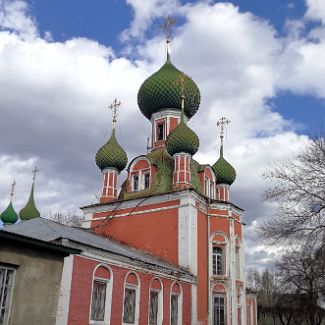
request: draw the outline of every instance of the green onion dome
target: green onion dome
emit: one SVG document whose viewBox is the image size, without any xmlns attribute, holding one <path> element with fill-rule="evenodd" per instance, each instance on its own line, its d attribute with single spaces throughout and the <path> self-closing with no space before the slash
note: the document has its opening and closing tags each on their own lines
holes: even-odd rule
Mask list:
<svg viewBox="0 0 325 325">
<path fill-rule="evenodd" d="M 169 55 L 165 64 L 155 73 L 143 82 L 138 92 L 138 105 L 144 116 L 150 120 L 153 113 L 158 112 L 159 110 L 168 108 L 181 110 L 180 93 L 180 86 L 176 84 L 180 76 L 187 76 L 173 65 L 170 60 Z M 185 104 L 185 113 L 188 118 L 191 118 L 198 110 L 200 102 L 200 92 L 193 80 L 188 77 L 184 86 Z"/>
<path fill-rule="evenodd" d="M 32 187 L 28 201 L 25 207 L 20 210 L 19 215 L 20 219 L 23 220 L 27 220 L 40 217 L 40 213 L 36 207 L 34 200 L 34 184 L 32 184 Z"/>
<path fill-rule="evenodd" d="M 110 139 L 97 151 L 95 160 L 98 167 L 102 170 L 109 168 L 115 168 L 120 171 L 121 171 L 126 167 L 128 160 L 126 152 L 122 148 L 118 143 L 115 136 L 115 129 L 113 129 Z"/>
<path fill-rule="evenodd" d="M 177 127 L 167 136 L 166 143 L 166 148 L 169 154 L 172 156 L 176 153 L 185 152 L 194 155 L 197 151 L 199 147 L 199 139 L 195 132 L 188 127 L 184 121 L 181 121 Z"/>
<path fill-rule="evenodd" d="M 220 153 L 220 157 L 217 161 L 212 167 L 216 175 L 216 183 L 219 184 L 226 184 L 230 185 L 235 181 L 236 177 L 236 172 L 233 166 L 224 159 L 223 154 L 223 148 L 221 145 Z"/>
<path fill-rule="evenodd" d="M 18 216 L 13 207 L 13 206 L 12 202 L 10 202 L 7 208 L 2 212 L 1 217 L 0 217 L 2 222 L 6 225 L 7 224 L 13 224 L 17 222 L 18 218 Z"/>
</svg>

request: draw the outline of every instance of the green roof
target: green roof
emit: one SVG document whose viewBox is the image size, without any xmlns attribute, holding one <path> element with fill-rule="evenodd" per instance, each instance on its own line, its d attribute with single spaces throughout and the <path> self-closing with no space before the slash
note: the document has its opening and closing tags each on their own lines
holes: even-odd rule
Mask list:
<svg viewBox="0 0 325 325">
<path fill-rule="evenodd" d="M 109 168 L 115 168 L 120 171 L 121 171 L 126 167 L 128 160 L 126 152 L 122 148 L 118 143 L 115 136 L 115 129 L 113 128 L 111 136 L 107 142 L 97 151 L 96 156 L 96 163 L 98 167 L 102 170 Z"/>
<path fill-rule="evenodd" d="M 40 213 L 36 207 L 34 200 L 34 183 L 33 183 L 28 201 L 25 207 L 20 210 L 19 215 L 20 219 L 23 220 L 27 220 L 35 218 L 40 217 Z"/>
<path fill-rule="evenodd" d="M 1 221 L 5 224 L 13 224 L 17 222 L 18 218 L 18 216 L 13 207 L 13 205 L 11 201 L 10 202 L 8 206 L 1 214 Z"/>
<path fill-rule="evenodd" d="M 221 146 L 220 151 L 220 157 L 217 161 L 212 167 L 216 175 L 216 180 L 217 184 L 226 184 L 230 185 L 235 181 L 236 177 L 236 172 L 233 166 L 224 159 L 223 154 L 223 146 Z"/>
<path fill-rule="evenodd" d="M 156 172 L 154 178 L 153 183 L 150 189 L 140 191 L 130 192 L 126 192 L 126 181 L 122 184 L 122 188 L 119 197 L 120 200 L 125 200 L 145 197 L 150 195 L 154 195 L 168 193 L 173 191 L 173 181 L 174 163 L 174 159 L 168 153 L 165 148 L 161 148 L 152 151 L 146 155 L 146 156 L 150 161 L 156 168 Z M 191 183 L 193 188 L 198 192 L 203 194 L 200 181 L 198 172 L 200 168 L 200 164 L 193 159 L 191 161 Z"/>
<path fill-rule="evenodd" d="M 180 76 L 187 76 L 173 65 L 168 57 L 164 65 L 155 73 L 143 82 L 138 92 L 138 105 L 144 116 L 150 120 L 153 113 L 160 111 L 162 109 L 170 108 L 174 109 L 181 110 L 180 92 L 181 92 L 180 86 L 176 82 Z M 184 86 L 185 104 L 185 113 L 188 118 L 191 118 L 198 110 L 200 102 L 200 92 L 193 80 L 188 77 Z"/>
<path fill-rule="evenodd" d="M 194 155 L 197 151 L 199 147 L 199 139 L 195 132 L 190 129 L 183 120 L 182 120 L 174 130 L 167 136 L 166 143 L 166 148 L 169 154 L 173 155 L 177 153 L 184 152 Z"/>
</svg>

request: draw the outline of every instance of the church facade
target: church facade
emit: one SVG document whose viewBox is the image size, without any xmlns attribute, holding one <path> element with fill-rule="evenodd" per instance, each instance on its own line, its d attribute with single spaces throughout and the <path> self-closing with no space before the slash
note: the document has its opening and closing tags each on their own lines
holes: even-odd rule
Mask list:
<svg viewBox="0 0 325 325">
<path fill-rule="evenodd" d="M 151 149 L 145 154 L 135 157 L 128 163 L 127 153 L 118 143 L 115 132 L 116 110 L 120 104 L 116 99 L 111 106 L 113 110 L 113 124 L 111 136 L 96 154 L 96 163 L 102 174 L 102 188 L 99 202 L 81 208 L 85 216 L 84 229 L 66 226 L 41 217 L 34 200 L 35 167 L 32 187 L 27 204 L 17 216 L 12 203 L 13 190 L 8 208 L 0 215 L 6 232 L 69 248 L 72 252 L 64 260 L 57 304 L 53 305 L 54 324 L 59 325 L 122 325 L 257 325 L 256 297 L 246 292 L 245 271 L 245 251 L 242 216 L 243 210 L 230 200 L 231 186 L 236 178 L 236 171 L 223 156 L 223 143 L 224 127 L 229 122 L 225 117 L 219 120 L 221 144 L 220 153 L 214 165 L 201 164 L 193 158 L 199 147 L 199 138 L 187 124 L 200 107 L 200 91 L 194 81 L 174 66 L 169 53 L 169 41 L 167 37 L 167 58 L 165 64 L 142 84 L 138 92 L 138 107 L 152 125 Z M 14 294 L 14 278 L 23 267 L 18 263 L 14 265 L 3 259 L 0 263 L 0 277 L 10 271 L 12 275 L 10 297 Z M 8 297 L 0 307 L 7 323 L 11 325 L 11 301 Z M 126 180 L 120 180 L 120 172 L 127 169 Z M 0 286 L 0 296 L 8 287 Z"/>
<path fill-rule="evenodd" d="M 191 273 L 197 279 L 190 289 L 190 305 L 186 306 L 190 311 L 189 322 L 184 320 L 185 312 L 181 313 L 179 302 L 184 299 L 183 284 L 179 285 L 179 293 L 171 298 L 166 324 L 196 324 L 233 325 L 256 324 L 256 302 L 254 297 L 246 294 L 244 266 L 243 224 L 241 220 L 243 210 L 230 201 L 230 187 L 236 177 L 235 169 L 223 158 L 223 128 L 229 121 L 222 117 L 219 122 L 221 129 L 221 142 L 220 155 L 213 166 L 199 164 L 193 157 L 199 148 L 199 137 L 188 127 L 187 122 L 196 114 L 200 104 L 200 92 L 195 82 L 174 66 L 170 57 L 168 39 L 167 42 L 167 60 L 159 70 L 143 82 L 138 92 L 138 106 L 145 117 L 150 121 L 152 127 L 151 152 L 134 158 L 127 164 L 127 154 L 118 144 L 115 134 L 116 117 L 114 114 L 112 134 L 107 143 L 98 150 L 95 160 L 103 175 L 102 192 L 99 203 L 82 208 L 88 222 L 87 226 L 98 234 L 114 239 L 158 257 Z M 117 188 L 119 173 L 127 167 L 127 176 L 119 192 Z M 119 104 L 116 99 L 111 108 L 116 111 Z M 173 313 L 178 315 L 176 320 L 169 318 Z"/>
</svg>

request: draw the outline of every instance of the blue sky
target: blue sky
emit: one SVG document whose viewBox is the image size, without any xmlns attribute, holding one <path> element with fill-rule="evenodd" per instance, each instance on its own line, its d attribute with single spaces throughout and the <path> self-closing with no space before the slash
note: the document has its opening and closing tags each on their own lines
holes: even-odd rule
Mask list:
<svg viewBox="0 0 325 325">
<path fill-rule="evenodd" d="M 194 159 L 212 165 L 218 158 L 219 142 L 216 121 L 223 116 L 231 120 L 225 141 L 225 156 L 237 170 L 237 179 L 231 189 L 231 201 L 245 209 L 247 260 L 250 265 L 266 263 L 273 253 L 267 252 L 256 236 L 256 227 L 272 214 L 274 206 L 261 201 L 261 194 L 267 185 L 261 176 L 271 161 L 293 158 L 309 141 L 309 136 L 315 133 L 324 121 L 325 77 L 325 2 L 314 0 L 250 0 L 217 2 L 209 1 L 143 0 L 95 0 L 0 0 L 0 211 L 7 207 L 11 181 L 15 176 L 17 184 L 14 199 L 14 206 L 18 212 L 25 204 L 29 193 L 33 168 L 36 164 L 40 168 L 35 189 L 36 202 L 43 217 L 61 211 L 68 214 L 80 214 L 78 207 L 95 202 L 101 186 L 101 175 L 94 162 L 95 153 L 105 141 L 111 129 L 111 116 L 106 107 L 116 97 L 123 102 L 118 118 L 117 139 L 128 154 L 129 162 L 138 155 L 146 152 L 146 138 L 151 135 L 150 124 L 139 111 L 136 99 L 138 90 L 142 82 L 163 64 L 166 56 L 164 36 L 159 28 L 163 18 L 169 14 L 175 17 L 177 22 L 172 43 L 172 61 L 180 69 L 192 77 L 200 89 L 202 99 L 199 111 L 188 124 L 200 137 L 200 148 Z M 126 176 L 123 172 L 120 181 Z"/>
<path fill-rule="evenodd" d="M 125 2 L 116 0 L 109 1 L 103 0 L 97 0 L 95 7 L 93 2 L 88 0 L 59 0 L 55 1 L 47 0 L 32 0 L 30 4 L 30 13 L 35 17 L 40 33 L 43 34 L 50 30 L 54 40 L 63 42 L 74 37 L 83 37 L 98 41 L 100 43 L 113 47 L 117 54 L 127 45 L 121 39 L 121 33 L 128 28 L 134 14 L 133 8 Z M 269 101 L 273 110 L 277 111 L 287 119 L 294 121 L 297 125 L 297 132 L 311 134 L 319 128 L 325 117 L 324 100 L 312 94 L 293 94 L 288 91 L 279 91 L 276 96 Z M 276 29 L 279 36 L 285 36 L 288 32 L 286 24 L 288 20 L 301 19 L 306 11 L 306 3 L 302 0 L 287 1 L 283 0 L 239 0 L 230 2 L 239 7 L 240 12 L 251 12 L 258 17 L 265 20 Z M 153 21 L 147 33 L 148 35 L 159 34 L 159 25 L 162 17 Z M 306 26 L 306 32 L 316 25 L 309 22 Z M 195 3 L 198 1 L 179 1 L 183 4 Z M 138 38 L 128 42 L 142 42 Z M 311 109 L 313 113 L 309 114 Z"/>
</svg>

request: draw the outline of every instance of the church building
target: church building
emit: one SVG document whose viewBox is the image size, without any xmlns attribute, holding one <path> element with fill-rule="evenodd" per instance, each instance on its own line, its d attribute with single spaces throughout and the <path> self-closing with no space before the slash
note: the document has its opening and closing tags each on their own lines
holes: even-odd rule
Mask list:
<svg viewBox="0 0 325 325">
<path fill-rule="evenodd" d="M 235 168 L 224 158 L 224 128 L 229 122 L 224 116 L 217 122 L 220 129 L 220 151 L 213 165 L 201 164 L 194 159 L 200 143 L 198 136 L 187 124 L 200 108 L 200 91 L 195 82 L 173 65 L 170 53 L 170 37 L 167 37 L 167 59 L 160 69 L 143 82 L 138 92 L 138 107 L 152 127 L 151 145 L 147 153 L 128 160 L 126 151 L 119 145 L 116 135 L 117 109 L 121 103 L 115 99 L 111 106 L 113 113 L 113 124 L 110 138 L 97 152 L 95 159 L 102 175 L 101 196 L 99 202 L 81 208 L 85 216 L 82 229 L 61 225 L 41 217 L 34 203 L 34 179 L 28 203 L 20 214 L 21 222 L 5 226 L 5 231 L 72 248 L 80 252 L 65 257 L 55 324 L 84 325 L 88 324 L 105 325 L 256 325 L 256 297 L 246 291 L 242 209 L 231 201 L 231 186 L 236 178 Z M 15 223 L 18 218 L 11 203 L 1 216 L 5 224 Z M 126 179 L 121 179 L 120 173 L 126 169 Z"/>
<path fill-rule="evenodd" d="M 190 299 L 191 324 L 212 324 L 216 325 L 233 324 L 255 324 L 256 307 L 254 298 L 246 295 L 244 264 L 243 224 L 241 220 L 243 210 L 230 201 L 230 188 L 236 177 L 235 169 L 225 159 L 223 153 L 224 126 L 229 122 L 225 117 L 219 120 L 221 143 L 220 154 L 213 166 L 202 165 L 193 158 L 199 147 L 199 138 L 187 124 L 199 109 L 200 101 L 200 91 L 194 81 L 174 66 L 171 60 L 169 48 L 170 39 L 167 37 L 167 59 L 163 66 L 155 73 L 143 82 L 138 92 L 138 105 L 140 110 L 152 125 L 151 151 L 134 158 L 127 165 L 127 154 L 118 143 L 115 135 L 116 113 L 113 118 L 113 128 L 109 140 L 96 153 L 96 163 L 102 173 L 103 181 L 100 202 L 82 208 L 91 229 L 98 234 L 114 239 L 158 257 L 163 260 L 187 270 L 196 277 L 196 284 L 191 286 Z M 170 315 L 178 315 L 175 319 L 171 316 L 171 324 L 184 324 L 181 311 L 184 306 L 185 289 L 180 282 L 178 294 L 170 294 Z M 127 176 L 118 192 L 119 173 L 127 167 Z M 115 112 L 120 103 L 115 100 L 111 107 Z"/>
</svg>

